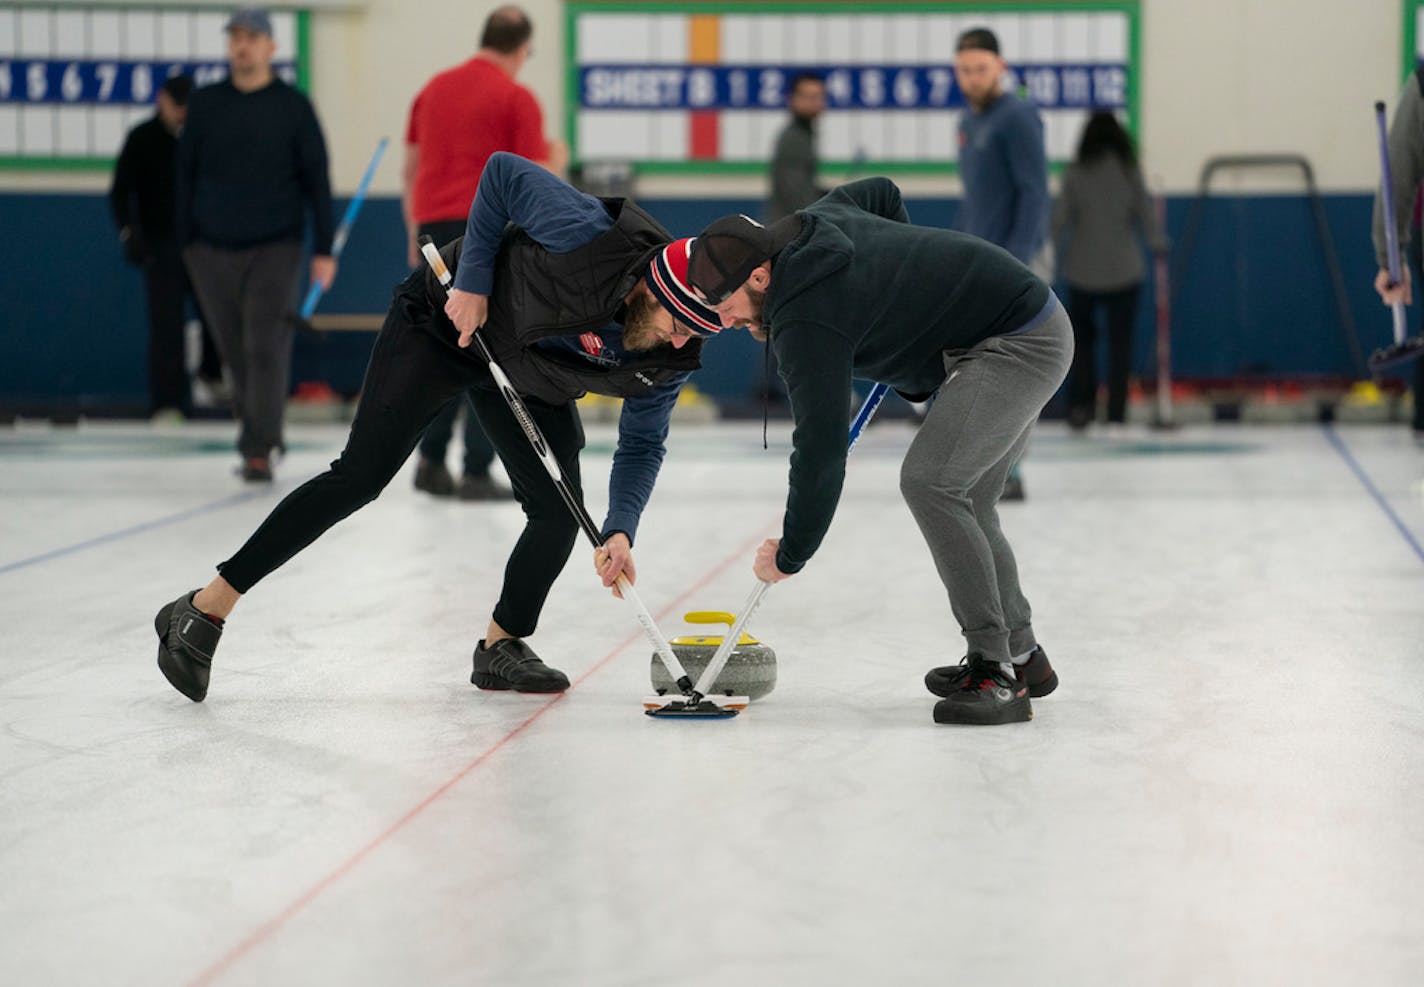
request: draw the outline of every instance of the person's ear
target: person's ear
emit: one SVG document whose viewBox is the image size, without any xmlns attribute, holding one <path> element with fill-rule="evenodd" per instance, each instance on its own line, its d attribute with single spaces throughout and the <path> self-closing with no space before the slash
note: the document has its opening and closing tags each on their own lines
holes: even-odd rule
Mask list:
<svg viewBox="0 0 1424 987">
<path fill-rule="evenodd" d="M 770 274 L 770 267 L 768 263 L 764 263 L 752 271 L 749 281 L 754 289 L 758 291 L 765 291 L 769 284 Z"/>
</svg>

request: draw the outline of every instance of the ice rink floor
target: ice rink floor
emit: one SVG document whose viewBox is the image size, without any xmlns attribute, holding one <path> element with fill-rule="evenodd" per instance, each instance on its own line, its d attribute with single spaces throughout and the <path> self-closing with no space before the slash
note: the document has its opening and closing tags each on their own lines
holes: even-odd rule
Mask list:
<svg viewBox="0 0 1424 987">
<path fill-rule="evenodd" d="M 300 426 L 274 489 L 246 489 L 232 476 L 231 425 L 0 429 L 0 982 L 9 985 L 358 985 L 949 984 L 1111 985 L 1420 984 L 1424 968 L 1424 454 L 1403 427 L 1214 427 L 1078 439 L 1049 424 L 1038 430 L 1025 470 L 1029 501 L 1002 507 L 1041 637 L 1063 682 L 1028 724 L 990 728 L 936 727 L 922 673 L 964 653 L 930 560 L 897 490 L 897 469 L 912 426 L 888 420 L 872 427 L 852 457 L 840 512 L 822 551 L 802 574 L 770 591 L 751 629 L 779 653 L 777 690 L 731 722 L 664 722 L 641 715 L 651 653 L 628 608 L 599 589 L 581 542 L 530 643 L 576 682 L 563 698 L 480 692 L 469 684 L 470 650 L 482 633 L 521 514 L 515 506 L 439 502 L 412 491 L 410 465 L 383 496 L 253 590 L 227 623 L 207 702 L 195 706 L 169 687 L 155 666 L 154 611 L 211 575 L 285 493 L 337 455 L 345 426 Z M 790 435 L 774 422 L 766 453 L 758 425 L 679 426 L 638 542 L 639 589 L 668 634 L 688 633 L 684 610 L 737 608 L 752 586 L 751 551 L 779 519 Z M 591 511 L 602 519 L 612 428 L 591 426 L 584 466 Z"/>
</svg>

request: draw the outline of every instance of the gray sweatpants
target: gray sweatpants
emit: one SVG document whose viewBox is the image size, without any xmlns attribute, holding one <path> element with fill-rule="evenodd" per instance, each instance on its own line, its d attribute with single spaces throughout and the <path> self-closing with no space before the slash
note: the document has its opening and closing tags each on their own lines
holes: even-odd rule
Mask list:
<svg viewBox="0 0 1424 987">
<path fill-rule="evenodd" d="M 232 377 L 233 410 L 241 426 L 237 444 L 240 456 L 264 458 L 283 445 L 282 428 L 288 390 L 302 244 L 284 241 L 233 250 L 198 242 L 185 247 L 183 255 L 197 298 Z"/>
<path fill-rule="evenodd" d="M 1063 308 L 1055 303 L 1024 332 L 987 339 L 967 350 L 945 352 L 946 377 L 901 466 L 901 491 L 929 546 L 952 609 L 968 643 L 968 651 L 998 662 L 1028 651 L 1035 645 L 1030 606 L 1020 587 L 1015 557 L 1000 527 L 996 506 L 1010 469 L 1024 453 L 1032 425 L 1065 376 L 1074 350 L 1071 326 Z"/>
</svg>

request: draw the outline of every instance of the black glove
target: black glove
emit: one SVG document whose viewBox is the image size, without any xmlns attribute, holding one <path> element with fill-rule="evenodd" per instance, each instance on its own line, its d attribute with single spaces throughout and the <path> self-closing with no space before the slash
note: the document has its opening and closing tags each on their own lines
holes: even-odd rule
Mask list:
<svg viewBox="0 0 1424 987">
<path fill-rule="evenodd" d="M 126 262 L 136 266 L 143 267 L 148 266 L 152 258 L 141 230 L 127 226 L 120 229 L 119 236 L 123 249 Z"/>
</svg>

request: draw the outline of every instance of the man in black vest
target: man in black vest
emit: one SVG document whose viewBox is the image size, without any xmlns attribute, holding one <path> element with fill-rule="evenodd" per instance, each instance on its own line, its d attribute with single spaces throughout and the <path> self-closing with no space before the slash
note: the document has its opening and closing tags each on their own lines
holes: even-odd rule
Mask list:
<svg viewBox="0 0 1424 987">
<path fill-rule="evenodd" d="M 482 688 L 554 693 L 568 688 L 568 677 L 543 663 L 524 640 L 535 631 L 545 598 L 571 552 L 579 530 L 479 356 L 467 346 L 477 330 L 520 393 L 574 489 L 580 489 L 578 454 L 585 441 L 574 400 L 587 391 L 624 398 L 619 443 L 613 459 L 608 514 L 595 564 L 606 587 L 623 575 L 637 579 L 630 548 L 664 455 L 668 421 L 682 384 L 700 364 L 701 339 L 721 329 L 715 313 L 700 302 L 685 281 L 691 241 L 676 240 L 629 199 L 601 199 L 579 192 L 532 163 L 503 151 L 489 158 L 463 236 L 441 249 L 457 285 L 447 298 L 429 269 L 418 269 L 399 286 L 375 344 L 346 449 L 329 470 L 290 493 L 209 584 L 163 607 L 156 618 L 159 665 L 174 687 L 197 702 L 206 695 L 211 659 L 225 621 L 242 594 L 336 523 L 375 498 L 404 464 L 432 417 L 465 390 L 508 472 L 527 524 L 507 564 L 502 593 L 474 655 L 473 683 Z"/>
</svg>

